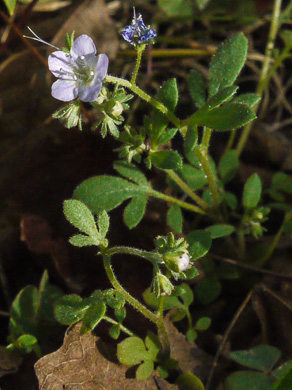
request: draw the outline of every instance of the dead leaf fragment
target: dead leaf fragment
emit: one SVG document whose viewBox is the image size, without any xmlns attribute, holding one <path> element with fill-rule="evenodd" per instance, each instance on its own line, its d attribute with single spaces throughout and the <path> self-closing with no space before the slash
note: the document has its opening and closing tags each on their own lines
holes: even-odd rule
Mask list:
<svg viewBox="0 0 292 390">
<path fill-rule="evenodd" d="M 55 352 L 40 359 L 35 365 L 35 370 L 41 390 L 138 390 L 159 390 L 162 388 L 165 390 L 178 390 L 178 386 L 169 384 L 164 380 L 159 377 L 159 386 L 154 373 L 147 381 L 138 381 L 135 379 L 126 379 L 126 375 L 127 367 L 113 363 L 106 359 L 99 351 L 97 344 L 104 349 L 100 338 L 94 336 L 90 333 L 84 335 L 80 335 L 81 323 L 77 323 L 68 329 L 65 336 L 63 346 Z"/>
<path fill-rule="evenodd" d="M 194 343 L 190 343 L 184 335 L 178 331 L 169 318 L 169 316 L 166 316 L 165 324 L 167 329 L 171 347 L 171 358 L 172 358 L 178 361 L 178 365 L 182 372 L 191 372 L 195 375 L 199 377 L 203 381 L 205 381 L 209 373 L 210 368 L 212 363 L 212 357 L 202 350 Z"/>
<path fill-rule="evenodd" d="M 0 378 L 6 375 L 11 374 L 17 372 L 19 367 L 22 362 L 22 357 L 16 352 L 9 352 L 7 351 L 5 346 L 0 346 Z"/>
<path fill-rule="evenodd" d="M 98 53 L 104 53 L 108 55 L 110 59 L 115 58 L 118 48 L 119 43 L 118 42 L 116 27 L 109 15 L 108 9 L 104 0 L 86 0 L 78 7 L 75 10 L 58 32 L 53 41 L 53 44 L 61 48 L 64 42 L 64 37 L 67 32 L 75 31 L 75 36 L 77 37 L 82 34 L 87 34 L 95 41 Z"/>
</svg>

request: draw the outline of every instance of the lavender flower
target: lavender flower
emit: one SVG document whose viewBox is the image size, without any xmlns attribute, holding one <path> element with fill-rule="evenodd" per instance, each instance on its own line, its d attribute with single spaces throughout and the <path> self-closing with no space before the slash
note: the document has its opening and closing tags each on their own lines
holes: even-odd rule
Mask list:
<svg viewBox="0 0 292 390">
<path fill-rule="evenodd" d="M 157 35 L 155 30 L 148 27 L 144 24 L 141 13 L 136 18 L 135 8 L 134 10 L 134 17 L 130 26 L 125 27 L 123 31 L 121 33 L 124 39 L 133 45 L 140 44 L 149 44 L 153 43 L 154 37 L 155 39 Z"/>
<path fill-rule="evenodd" d="M 55 51 L 48 58 L 49 70 L 59 79 L 52 84 L 52 96 L 57 99 L 63 101 L 70 101 L 77 98 L 85 102 L 92 102 L 96 100 L 102 88 L 102 80 L 106 77 L 108 66 L 108 58 L 105 54 L 101 54 L 96 57 L 96 48 L 92 39 L 86 35 L 80 35 L 73 43 L 69 54 L 63 51 Z"/>
</svg>

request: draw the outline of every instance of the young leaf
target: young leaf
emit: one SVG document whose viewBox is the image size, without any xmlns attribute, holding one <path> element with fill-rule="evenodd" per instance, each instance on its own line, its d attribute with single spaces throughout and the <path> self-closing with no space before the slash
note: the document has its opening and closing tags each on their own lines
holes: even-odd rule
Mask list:
<svg viewBox="0 0 292 390">
<path fill-rule="evenodd" d="M 135 165 L 127 163 L 128 162 L 122 161 L 118 161 L 114 162 L 114 169 L 121 175 L 133 182 L 139 185 L 146 187 L 150 187 L 148 182 L 145 176 Z"/>
<path fill-rule="evenodd" d="M 146 360 L 137 368 L 136 373 L 136 379 L 139 380 L 146 380 L 151 375 L 154 370 L 154 364 L 152 360 Z"/>
<path fill-rule="evenodd" d="M 44 325 L 44 322 L 51 323 L 54 316 L 54 305 L 57 300 L 61 298 L 64 294 L 59 288 L 49 283 L 49 278 L 47 270 L 45 270 L 42 276 L 39 287 L 38 296 L 38 306 L 37 317 L 38 321 L 41 321 Z"/>
<path fill-rule="evenodd" d="M 278 380 L 270 390 L 287 390 L 292 388 L 292 371 L 291 360 L 290 362 L 290 368 L 287 370 L 285 372 Z"/>
<path fill-rule="evenodd" d="M 144 343 L 142 339 L 138 337 L 128 337 L 120 343 L 118 344 L 117 349 L 117 355 L 119 362 L 128 366 L 131 366 L 136 365 L 140 363 L 144 360 L 146 353 L 146 351 Z"/>
<path fill-rule="evenodd" d="M 180 374 L 176 381 L 176 383 L 179 387 L 179 389 L 186 390 L 205 390 L 205 388 L 203 384 L 199 378 L 190 372 L 185 372 L 187 373 Z"/>
<path fill-rule="evenodd" d="M 193 328 L 191 329 L 189 329 L 186 334 L 187 340 L 191 342 L 194 342 L 198 335 L 195 329 Z"/>
<path fill-rule="evenodd" d="M 211 238 L 214 239 L 224 237 L 229 235 L 233 233 L 235 229 L 232 225 L 222 224 L 218 224 L 220 225 L 215 225 L 211 226 L 206 229 L 211 234 Z"/>
<path fill-rule="evenodd" d="M 180 17 L 187 17 L 192 15 L 192 11 L 193 11 L 191 4 L 189 0 L 158 0 L 158 4 L 162 11 L 164 11 L 167 15 L 171 16 Z"/>
<path fill-rule="evenodd" d="M 34 286 L 27 286 L 20 291 L 14 300 L 11 307 L 9 326 L 9 333 L 14 337 L 12 338 L 17 338 L 24 334 L 36 335 L 37 329 L 36 318 L 38 306 L 38 289 Z"/>
<path fill-rule="evenodd" d="M 214 95 L 220 90 L 233 84 L 239 74 L 241 70 L 244 65 L 246 59 L 248 46 L 248 42 L 246 38 L 242 32 L 225 40 L 219 47 L 213 58 L 210 66 L 209 75 L 209 90 L 210 96 Z"/>
<path fill-rule="evenodd" d="M 219 106 L 225 102 L 231 99 L 238 89 L 238 87 L 236 86 L 229 86 L 225 88 L 220 90 L 213 96 L 209 98 L 205 104 L 200 108 L 203 109 L 209 110 Z"/>
<path fill-rule="evenodd" d="M 280 358 L 281 352 L 276 348 L 272 346 L 263 344 L 253 348 L 249 350 L 235 351 L 230 353 L 229 356 L 231 359 L 244 366 L 262 371 L 268 371 L 272 369 Z"/>
<path fill-rule="evenodd" d="M 12 16 L 14 12 L 17 1 L 18 0 L 4 0 L 4 2 L 9 12 L 10 16 Z"/>
<path fill-rule="evenodd" d="M 74 246 L 78 247 L 91 246 L 97 245 L 97 241 L 94 239 L 86 235 L 80 234 L 72 236 L 69 240 L 69 243 Z"/>
<path fill-rule="evenodd" d="M 106 211 L 104 209 L 98 216 L 98 224 L 99 232 L 102 238 L 105 238 L 107 234 L 109 227 L 109 217 Z"/>
<path fill-rule="evenodd" d="M 196 330 L 202 331 L 206 330 L 210 327 L 211 323 L 211 319 L 208 317 L 203 317 L 199 319 L 196 324 L 195 327 Z"/>
<path fill-rule="evenodd" d="M 160 349 L 160 344 L 158 336 L 153 333 L 154 332 L 148 331 L 145 340 L 145 344 L 147 348 L 148 349 L 147 354 L 149 360 L 155 360 L 156 357 Z"/>
<path fill-rule="evenodd" d="M 253 112 L 249 106 L 243 104 L 237 103 L 229 102 L 221 106 L 210 110 L 202 109 L 199 110 L 188 119 L 188 123 L 191 123 L 197 125 L 206 126 L 214 130 L 221 131 L 226 131 L 238 129 L 256 118 L 255 114 Z"/>
<path fill-rule="evenodd" d="M 239 371 L 231 374 L 226 380 L 224 385 L 224 389 L 229 390 L 269 390 L 274 382 L 273 378 L 264 374 L 264 373 L 252 371 Z"/>
<path fill-rule="evenodd" d="M 69 325 L 73 324 L 77 322 L 84 317 L 86 311 L 91 304 L 88 302 L 83 302 L 82 298 L 75 294 L 67 295 L 58 300 L 55 305 L 54 311 L 55 317 L 60 324 L 65 325 Z"/>
<path fill-rule="evenodd" d="M 243 94 L 234 98 L 232 101 L 234 103 L 239 103 L 249 105 L 247 106 L 252 107 L 259 102 L 260 98 L 257 94 L 253 93 L 246 93 L 248 94 Z"/>
<path fill-rule="evenodd" d="M 63 208 L 66 219 L 74 226 L 82 232 L 88 235 L 93 238 L 97 238 L 95 237 L 98 236 L 98 232 L 96 226 L 93 214 L 85 204 L 78 200 L 74 199 L 66 200 L 64 202 Z"/>
<path fill-rule="evenodd" d="M 125 223 L 131 228 L 137 225 L 144 213 L 146 205 L 147 195 L 150 190 L 149 184 L 137 185 L 119 177 L 105 176 L 99 176 L 87 180 L 80 184 L 76 189 L 73 196 L 86 204 L 94 213 L 98 214 L 103 210 L 110 211 L 118 206 L 127 199 L 132 198 L 134 199 L 127 207 L 124 214 Z M 141 173 L 137 175 L 130 169 L 133 179 L 137 180 L 141 183 L 145 181 L 141 178 Z M 130 174 L 126 167 L 122 174 Z"/>
<path fill-rule="evenodd" d="M 196 191 L 196 190 L 200 189 L 205 185 L 209 182 L 208 181 L 205 174 L 202 170 L 194 168 L 194 167 L 188 164 L 184 164 L 181 173 L 183 177 L 192 190 Z"/>
<path fill-rule="evenodd" d="M 93 304 L 87 309 L 82 321 L 82 326 L 80 332 L 81 334 L 85 334 L 94 329 L 97 325 L 102 319 L 106 312 L 106 307 L 105 302 L 101 301 Z"/>
<path fill-rule="evenodd" d="M 204 230 L 196 230 L 192 232 L 187 235 L 186 239 L 190 246 L 189 251 L 192 257 L 192 260 L 195 260 L 206 255 L 210 249 L 212 244 L 212 240 L 211 235 L 208 231 Z"/>
<path fill-rule="evenodd" d="M 150 155 L 152 162 L 156 167 L 160 169 L 165 170 L 171 169 L 172 170 L 181 169 L 182 167 L 182 159 L 178 152 L 170 150 L 164 150 L 166 151 L 162 151 L 152 152 Z"/>
<path fill-rule="evenodd" d="M 184 145 L 185 153 L 186 155 L 193 151 L 198 142 L 198 130 L 196 126 L 189 125 L 187 128 L 187 132 L 184 141 Z"/>
<path fill-rule="evenodd" d="M 146 304 L 150 307 L 154 309 L 157 309 L 159 304 L 159 300 L 153 292 L 152 293 L 150 288 L 149 288 L 145 290 L 143 294 L 143 298 Z M 173 296 L 165 296 L 165 301 L 163 309 L 166 311 L 171 309 L 175 307 L 183 307 L 182 303 L 181 303 L 177 297 Z"/>
<path fill-rule="evenodd" d="M 182 229 L 183 217 L 181 209 L 178 205 L 174 204 L 168 209 L 167 216 L 167 222 L 171 229 L 178 233 L 182 233 Z"/>
<path fill-rule="evenodd" d="M 206 278 L 202 280 L 196 285 L 195 294 L 195 295 L 199 302 L 200 302 L 205 305 L 207 305 L 217 299 L 221 292 L 222 288 L 220 281 L 215 277 L 206 277 Z"/>
<path fill-rule="evenodd" d="M 166 106 L 170 111 L 174 111 L 177 104 L 178 98 L 178 91 L 177 86 L 176 79 L 170 79 L 162 85 L 161 89 L 158 92 L 156 98 Z M 152 124 L 152 130 L 149 135 L 152 140 L 157 141 L 163 132 L 166 128 L 169 121 L 168 118 L 159 111 L 155 109 L 153 112 L 151 124 Z"/>
<path fill-rule="evenodd" d="M 131 201 L 126 207 L 123 214 L 123 219 L 126 225 L 131 229 L 138 225 L 138 224 L 142 219 L 144 215 L 147 203 L 148 198 L 146 195 L 142 194 L 141 195 L 133 197 Z"/>
<path fill-rule="evenodd" d="M 188 78 L 188 85 L 191 96 L 195 104 L 198 108 L 200 108 L 204 105 L 206 98 L 205 84 L 202 74 L 195 70 L 191 70 L 189 75 Z"/>
<path fill-rule="evenodd" d="M 219 172 L 222 179 L 223 183 L 227 183 L 231 181 L 233 179 L 237 172 L 239 167 L 239 160 L 237 155 L 235 151 L 234 150 L 230 150 L 225 153 L 221 158 L 219 164 Z"/>
<path fill-rule="evenodd" d="M 116 324 L 112 326 L 109 331 L 110 336 L 115 340 L 117 340 L 119 338 L 120 334 L 120 325 L 118 324 Z"/>
<path fill-rule="evenodd" d="M 190 306 L 194 299 L 194 297 L 193 292 L 191 288 L 188 284 L 184 283 L 182 283 L 181 286 L 183 289 L 183 290 L 179 295 L 180 298 L 182 299 L 185 306 L 188 307 Z"/>
<path fill-rule="evenodd" d="M 243 206 L 247 209 L 255 208 L 258 204 L 260 200 L 261 196 L 262 188 L 261 181 L 257 173 L 256 173 L 249 177 L 244 186 L 243 195 Z"/>
<path fill-rule="evenodd" d="M 177 83 L 175 78 L 173 78 L 164 83 L 157 94 L 157 97 L 169 110 L 174 111 L 176 107 L 178 100 L 178 92 Z"/>
<path fill-rule="evenodd" d="M 156 142 L 157 145 L 161 145 L 165 144 L 171 140 L 175 135 L 177 133 L 178 129 L 174 128 L 167 130 L 163 132 Z"/>
</svg>

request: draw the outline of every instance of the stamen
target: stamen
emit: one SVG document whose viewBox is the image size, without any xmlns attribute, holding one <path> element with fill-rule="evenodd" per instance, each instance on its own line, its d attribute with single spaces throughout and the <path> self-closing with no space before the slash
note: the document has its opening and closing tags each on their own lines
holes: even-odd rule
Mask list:
<svg viewBox="0 0 292 390">
<path fill-rule="evenodd" d="M 23 35 L 23 37 L 33 40 L 34 40 L 47 45 L 58 50 L 62 50 L 56 46 L 49 43 L 40 38 L 31 28 L 27 26 L 27 27 L 29 30 L 34 36 L 35 37 L 31 37 L 29 36 Z"/>
<path fill-rule="evenodd" d="M 62 79 L 64 79 L 63 75 L 71 77 L 70 78 L 70 80 L 76 80 L 78 79 L 74 72 L 66 71 L 62 68 L 60 68 L 60 72 Z"/>
</svg>

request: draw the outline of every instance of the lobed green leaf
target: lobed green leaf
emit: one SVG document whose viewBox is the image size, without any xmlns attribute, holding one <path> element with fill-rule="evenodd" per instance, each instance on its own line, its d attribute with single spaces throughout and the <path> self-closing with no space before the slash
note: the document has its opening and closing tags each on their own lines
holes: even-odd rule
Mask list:
<svg viewBox="0 0 292 390">
<path fill-rule="evenodd" d="M 209 76 L 209 92 L 210 96 L 214 95 L 220 90 L 224 88 L 232 85 L 238 76 L 246 60 L 248 46 L 248 42 L 246 37 L 241 33 L 225 40 L 219 47 L 214 56 L 210 65 Z"/>
</svg>

